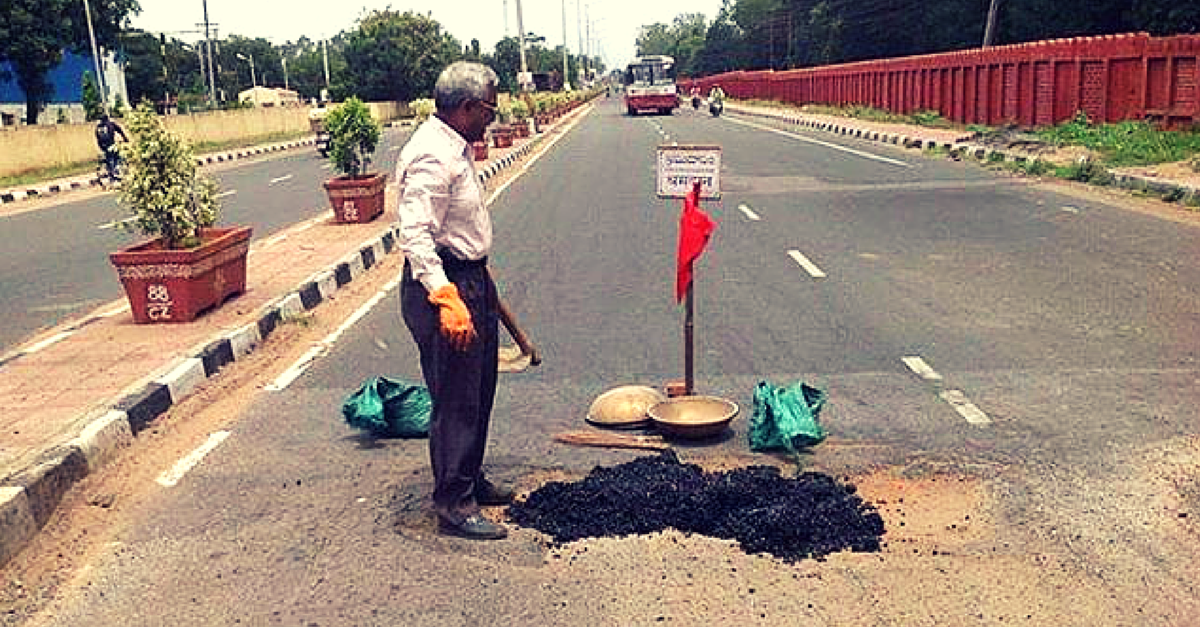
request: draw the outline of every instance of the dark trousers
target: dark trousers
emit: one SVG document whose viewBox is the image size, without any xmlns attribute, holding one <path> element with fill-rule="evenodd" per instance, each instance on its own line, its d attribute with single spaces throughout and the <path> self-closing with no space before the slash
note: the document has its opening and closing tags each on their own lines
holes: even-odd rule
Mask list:
<svg viewBox="0 0 1200 627">
<path fill-rule="evenodd" d="M 458 262 L 444 257 L 444 268 L 450 281 L 455 284 L 470 313 L 478 337 L 466 351 L 454 349 L 441 333 L 438 307 L 428 303 L 428 291 L 405 267 L 401 284 L 401 307 L 404 320 L 418 347 L 423 376 L 433 401 L 429 443 L 430 457 L 435 483 L 433 501 L 436 514 L 448 522 L 457 523 L 479 511 L 473 495 L 476 483 L 480 478 L 497 379 L 498 320 L 496 291 L 484 263 Z"/>
</svg>

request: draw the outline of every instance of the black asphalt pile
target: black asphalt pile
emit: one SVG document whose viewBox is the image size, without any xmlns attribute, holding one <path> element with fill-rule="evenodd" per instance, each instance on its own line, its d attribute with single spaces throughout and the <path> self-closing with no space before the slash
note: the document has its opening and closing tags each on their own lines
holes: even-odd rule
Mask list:
<svg viewBox="0 0 1200 627">
<path fill-rule="evenodd" d="M 618 537 L 670 529 L 737 541 L 747 553 L 766 553 L 788 561 L 821 557 L 837 551 L 878 551 L 885 528 L 879 513 L 857 495 L 853 485 L 839 483 L 828 475 L 809 472 L 787 479 L 774 467 L 756 466 L 730 471 L 709 473 L 694 464 L 682 464 L 672 450 L 612 467 L 596 467 L 579 483 L 549 482 L 508 509 L 517 524 L 548 534 L 559 544 L 589 537 Z"/>
</svg>

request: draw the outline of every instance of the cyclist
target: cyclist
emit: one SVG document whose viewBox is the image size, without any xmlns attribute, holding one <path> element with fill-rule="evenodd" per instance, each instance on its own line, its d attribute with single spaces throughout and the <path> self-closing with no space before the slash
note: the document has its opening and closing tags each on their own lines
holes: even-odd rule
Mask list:
<svg viewBox="0 0 1200 627">
<path fill-rule="evenodd" d="M 107 113 L 103 113 L 96 127 L 95 132 L 97 143 L 103 154 L 107 174 L 114 181 L 120 179 L 119 170 L 120 156 L 116 147 L 117 141 L 115 136 L 119 135 L 124 142 L 129 140 L 123 128 L 110 118 Z"/>
</svg>

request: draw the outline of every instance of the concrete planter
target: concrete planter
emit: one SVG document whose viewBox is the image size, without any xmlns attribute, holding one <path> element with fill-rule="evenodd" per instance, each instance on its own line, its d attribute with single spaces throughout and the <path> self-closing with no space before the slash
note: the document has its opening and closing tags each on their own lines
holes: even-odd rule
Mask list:
<svg viewBox="0 0 1200 627">
<path fill-rule="evenodd" d="M 358 176 L 342 176 L 325 182 L 324 185 L 334 211 L 335 221 L 339 223 L 364 223 L 372 221 L 383 212 L 385 200 L 384 196 L 387 173 L 375 173 Z"/>
</svg>

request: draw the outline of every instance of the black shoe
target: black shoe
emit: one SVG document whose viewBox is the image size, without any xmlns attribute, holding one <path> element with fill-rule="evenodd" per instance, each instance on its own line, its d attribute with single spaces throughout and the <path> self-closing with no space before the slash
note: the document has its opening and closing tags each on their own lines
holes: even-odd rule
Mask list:
<svg viewBox="0 0 1200 627">
<path fill-rule="evenodd" d="M 508 505 L 512 503 L 516 493 L 511 488 L 504 486 L 499 486 L 486 479 L 480 479 L 475 483 L 474 496 L 477 504 L 485 506 L 497 506 Z"/>
<path fill-rule="evenodd" d="M 506 528 L 493 522 L 478 514 L 473 514 L 456 525 L 443 519 L 439 519 L 438 529 L 440 533 L 469 539 L 482 540 L 493 540 L 506 538 L 508 533 Z"/>
</svg>

